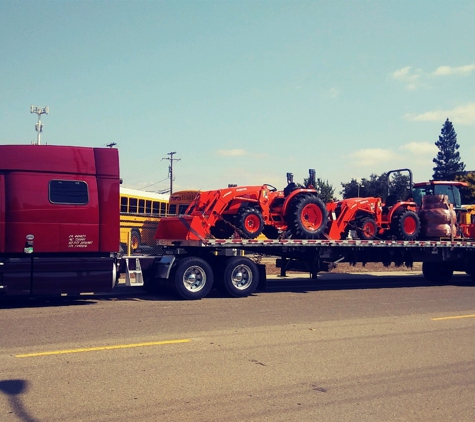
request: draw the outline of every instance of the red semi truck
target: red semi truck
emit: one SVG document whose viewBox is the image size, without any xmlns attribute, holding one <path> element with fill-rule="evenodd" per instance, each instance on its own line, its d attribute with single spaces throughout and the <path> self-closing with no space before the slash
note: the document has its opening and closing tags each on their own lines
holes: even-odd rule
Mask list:
<svg viewBox="0 0 475 422">
<path fill-rule="evenodd" d="M 117 256 L 119 241 L 119 188 L 120 184 L 118 151 L 114 149 L 40 145 L 0 145 L 0 293 L 15 295 L 31 295 L 110 290 L 116 283 Z"/>
<path fill-rule="evenodd" d="M 117 284 L 120 236 L 119 199 L 120 180 L 118 151 L 114 149 L 40 145 L 0 145 L 0 295 L 35 295 L 110 291 Z M 141 256 L 121 257 L 121 267 L 143 280 L 146 288 L 153 289 L 164 285 L 171 288 L 183 299 L 199 299 L 204 297 L 215 287 L 233 297 L 248 296 L 265 283 L 265 267 L 250 257 L 266 255 L 278 257 L 276 264 L 284 275 L 287 270 L 307 271 L 315 279 L 318 272 L 327 270 L 338 262 L 362 263 L 376 262 L 410 265 L 414 262 L 423 262 L 423 275 L 431 282 L 447 283 L 455 270 L 466 271 L 475 279 L 475 240 L 470 238 L 399 241 L 392 240 L 262 239 L 205 239 L 194 241 L 178 239 L 157 239 L 158 248 L 155 253 Z"/>
</svg>

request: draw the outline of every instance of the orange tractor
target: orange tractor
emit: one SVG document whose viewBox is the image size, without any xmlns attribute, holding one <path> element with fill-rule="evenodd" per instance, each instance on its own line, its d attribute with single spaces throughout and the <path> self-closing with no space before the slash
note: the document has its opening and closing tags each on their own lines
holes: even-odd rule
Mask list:
<svg viewBox="0 0 475 422">
<path fill-rule="evenodd" d="M 397 201 L 396 195 L 388 195 L 384 204 L 380 197 L 351 198 L 327 204 L 330 220 L 327 232 L 327 237 L 335 240 L 347 238 L 349 231 L 353 231 L 359 239 L 370 240 L 377 238 L 390 238 L 408 240 L 414 240 L 419 236 L 421 223 L 417 213 L 419 207 L 412 199 L 407 201 Z M 405 171 L 409 172 L 409 183 L 412 188 L 412 172 L 408 169 L 392 170 L 386 174 L 388 180 L 391 173 Z"/>
<path fill-rule="evenodd" d="M 431 197 L 438 200 L 447 201 L 446 207 L 452 209 L 457 223 L 455 228 L 457 237 L 471 237 L 475 232 L 468 216 L 469 210 L 461 206 L 460 187 L 466 187 L 468 183 L 456 181 L 437 181 L 421 182 L 413 184 L 412 171 L 408 169 L 390 170 L 386 175 L 389 184 L 389 177 L 391 173 L 408 172 L 410 189 L 409 200 L 397 200 L 396 195 L 388 195 L 384 204 L 381 198 L 376 197 L 358 198 L 351 198 L 336 202 L 327 204 L 330 220 L 326 236 L 331 239 L 345 239 L 351 229 L 359 239 L 370 240 L 377 238 L 384 239 L 389 238 L 407 240 L 414 240 L 420 237 L 431 237 L 429 228 L 433 223 L 424 217 L 437 211 L 424 211 L 423 198 Z M 451 223 L 449 215 L 451 211 L 447 209 L 436 213 L 442 218 L 442 223 Z"/>
<path fill-rule="evenodd" d="M 315 170 L 311 169 L 306 188 L 298 187 L 293 181 L 292 173 L 287 173 L 287 186 L 283 191 L 279 191 L 271 185 L 267 184 L 260 186 L 240 186 L 201 192 L 190 205 L 183 216 L 164 218 L 159 222 L 155 238 L 161 239 L 205 240 L 212 237 L 222 239 L 230 238 L 235 234 L 243 238 L 255 238 L 262 234 L 271 239 L 277 239 L 281 233 L 289 231 L 294 238 L 311 239 L 320 238 L 327 226 L 328 212 L 325 205 L 314 188 L 315 184 Z"/>
</svg>

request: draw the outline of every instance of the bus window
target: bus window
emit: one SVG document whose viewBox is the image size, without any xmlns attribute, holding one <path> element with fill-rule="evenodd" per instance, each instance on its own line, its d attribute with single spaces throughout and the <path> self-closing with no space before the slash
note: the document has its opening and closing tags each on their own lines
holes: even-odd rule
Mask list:
<svg viewBox="0 0 475 422">
<path fill-rule="evenodd" d="M 160 204 L 159 202 L 153 201 L 152 206 L 152 213 L 155 214 L 159 214 L 159 210 Z"/>
<path fill-rule="evenodd" d="M 127 213 L 128 211 L 128 198 L 126 197 L 121 197 L 121 207 L 120 212 L 123 213 Z"/>
<path fill-rule="evenodd" d="M 137 206 L 138 200 L 135 198 L 130 198 L 129 201 L 129 208 L 128 212 L 131 213 L 137 213 Z"/>
</svg>

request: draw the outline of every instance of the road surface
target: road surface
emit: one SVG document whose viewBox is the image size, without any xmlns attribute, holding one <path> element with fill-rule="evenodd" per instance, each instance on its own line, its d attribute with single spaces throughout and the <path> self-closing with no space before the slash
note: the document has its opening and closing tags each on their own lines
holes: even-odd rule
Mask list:
<svg viewBox="0 0 475 422">
<path fill-rule="evenodd" d="M 399 274 L 359 275 L 329 274 L 314 280 L 273 279 L 269 283 L 269 290 L 244 299 L 230 299 L 216 294 L 199 301 L 181 301 L 167 295 L 147 296 L 136 290 L 124 289 L 112 295 L 5 302 L 0 303 L 1 324 L 0 365 L 0 421 L 282 421 L 423 421 L 475 421 L 475 288 L 467 276 L 457 275 L 447 286 L 431 286 L 420 276 L 409 272 Z"/>
</svg>

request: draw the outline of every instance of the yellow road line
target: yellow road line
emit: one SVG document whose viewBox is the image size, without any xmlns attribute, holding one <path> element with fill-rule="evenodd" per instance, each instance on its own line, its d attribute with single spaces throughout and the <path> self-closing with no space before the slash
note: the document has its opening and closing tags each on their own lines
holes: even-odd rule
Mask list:
<svg viewBox="0 0 475 422">
<path fill-rule="evenodd" d="M 451 316 L 446 317 L 430 318 L 434 321 L 445 320 L 457 319 L 470 318 L 475 318 L 475 314 L 471 314 L 469 315 Z"/>
<path fill-rule="evenodd" d="M 98 351 L 120 349 L 151 346 L 161 345 L 182 343 L 191 342 L 191 339 L 182 339 L 176 340 L 161 341 L 141 343 L 129 344 L 107 346 L 103 346 L 87 348 L 83 348 L 64 350 L 50 351 L 44 352 L 34 353 L 20 354 L 14 356 L 18 358 L 32 357 L 45 356 L 66 354 L 86 352 Z"/>
</svg>

